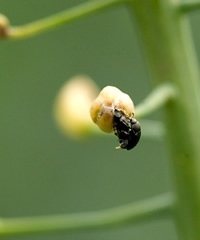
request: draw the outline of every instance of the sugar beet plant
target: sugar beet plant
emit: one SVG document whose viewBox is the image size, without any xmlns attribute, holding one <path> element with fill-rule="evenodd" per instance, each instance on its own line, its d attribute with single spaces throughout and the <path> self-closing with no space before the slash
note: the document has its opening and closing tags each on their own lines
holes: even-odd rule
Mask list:
<svg viewBox="0 0 200 240">
<path fill-rule="evenodd" d="M 0 15 L 0 35 L 2 39 L 19 39 L 34 35 L 58 26 L 105 9 L 110 8 L 116 5 L 126 5 L 137 27 L 152 77 L 155 90 L 140 104 L 134 110 L 136 118 L 142 118 L 158 108 L 163 107 L 166 114 L 165 121 L 166 131 L 170 140 L 171 162 L 173 173 L 174 192 L 165 194 L 116 208 L 108 209 L 97 212 L 93 212 L 65 215 L 5 219 L 1 219 L 0 224 L 0 236 L 20 234 L 40 233 L 41 232 L 90 230 L 100 228 L 107 228 L 150 219 L 161 215 L 170 214 L 174 220 L 181 240 L 196 240 L 200 239 L 200 149 L 199 145 L 200 133 L 200 78 L 197 65 L 198 66 L 191 39 L 190 27 L 188 23 L 187 13 L 195 9 L 200 8 L 200 0 L 189 0 L 185 1 L 177 0 L 93 0 L 46 18 L 18 27 L 10 26 L 9 21 L 4 15 Z M 120 138 L 125 137 L 120 131 L 124 129 L 120 121 L 125 119 L 121 117 L 122 112 L 115 112 L 115 118 L 119 120 L 118 125 L 114 125 L 115 134 Z M 76 129 L 80 126 L 80 132 L 87 124 L 88 129 L 93 129 L 94 124 L 87 118 L 83 125 L 81 121 L 76 122 Z M 56 111 L 56 116 L 61 117 L 61 125 L 64 126 L 65 115 L 60 110 Z M 123 138 L 120 146 L 129 146 Z M 58 107 L 62 98 L 58 96 L 57 107 Z M 89 105 L 86 104 L 85 110 L 89 113 Z M 113 126 L 113 119 L 110 124 Z M 130 116 L 128 121 L 132 121 Z"/>
</svg>

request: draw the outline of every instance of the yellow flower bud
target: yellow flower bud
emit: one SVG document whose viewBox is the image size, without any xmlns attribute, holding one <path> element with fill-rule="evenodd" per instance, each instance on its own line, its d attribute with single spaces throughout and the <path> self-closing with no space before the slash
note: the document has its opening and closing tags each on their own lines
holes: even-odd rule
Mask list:
<svg viewBox="0 0 200 240">
<path fill-rule="evenodd" d="M 90 110 L 90 114 L 92 119 L 99 127 L 102 131 L 109 133 L 109 132 L 113 132 L 113 122 L 115 109 L 123 113 L 124 116 L 128 119 L 132 117 L 133 117 L 134 109 L 134 105 L 130 97 L 126 94 L 121 91 L 117 88 L 112 86 L 108 86 L 104 88 L 103 89 L 98 96 L 94 101 L 91 106 Z"/>
<path fill-rule="evenodd" d="M 90 116 L 89 111 L 92 102 L 98 94 L 98 89 L 94 83 L 89 77 L 85 76 L 75 76 L 68 81 L 62 88 L 58 94 L 55 104 L 54 109 L 56 122 L 57 122 L 63 132 L 73 137 L 79 137 L 84 136 L 93 131 L 96 127 L 93 123 Z"/>
<path fill-rule="evenodd" d="M 115 149 L 125 149 L 130 150 L 135 147 L 138 143 L 140 139 L 141 135 L 141 126 L 139 122 L 134 118 L 134 105 L 130 97 L 126 94 L 119 90 L 117 87 L 107 86 L 102 90 L 98 96 L 94 101 L 91 106 L 90 110 L 90 114 L 92 119 L 98 126 L 102 131 L 109 133 L 114 131 L 114 134 L 118 137 L 119 141 L 119 146 Z"/>
</svg>

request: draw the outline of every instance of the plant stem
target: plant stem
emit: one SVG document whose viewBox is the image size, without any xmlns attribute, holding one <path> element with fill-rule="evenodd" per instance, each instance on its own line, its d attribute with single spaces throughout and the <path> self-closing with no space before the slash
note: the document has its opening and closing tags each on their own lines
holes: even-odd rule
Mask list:
<svg viewBox="0 0 200 240">
<path fill-rule="evenodd" d="M 174 205 L 174 198 L 170 193 L 166 193 L 159 196 L 130 204 L 106 210 L 96 211 L 98 212 L 72 214 L 52 216 L 31 217 L 25 218 L 1 219 L 0 222 L 0 236 L 14 235 L 19 234 L 24 234 L 52 232 L 65 231 L 80 231 L 97 229 L 102 228 L 108 228 L 145 220 L 169 214 Z"/>
<path fill-rule="evenodd" d="M 180 11 L 184 12 L 188 12 L 194 10 L 198 10 L 200 7 L 200 1 L 198 0 L 188 0 L 180 2 L 177 6 L 178 7 Z"/>
<path fill-rule="evenodd" d="M 200 239 L 200 149 L 199 145 L 200 133 L 200 85 L 198 67 L 191 40 L 191 35 L 186 15 L 180 15 L 180 13 L 174 5 L 174 1 L 170 0 L 130 0 L 131 6 L 140 32 L 146 54 L 155 84 L 159 84 L 169 82 L 176 85 L 179 95 L 176 101 L 169 102 L 166 106 L 166 130 L 169 136 L 169 142 L 172 154 L 172 164 L 174 176 L 174 188 L 177 200 L 177 204 L 175 210 L 175 217 L 181 239 L 188 240 L 195 240 Z"/>
<path fill-rule="evenodd" d="M 34 35 L 58 26 L 72 21 L 96 12 L 115 5 L 125 2 L 125 0 L 92 0 L 74 7 L 72 8 L 56 14 L 52 16 L 21 26 L 17 27 L 10 27 L 8 30 L 7 34 L 7 38 L 11 39 L 15 39 L 22 38 Z"/>
<path fill-rule="evenodd" d="M 143 100 L 140 104 L 136 106 L 135 113 L 135 117 L 137 118 L 141 118 L 151 113 L 161 107 L 165 105 L 168 101 L 173 100 L 176 98 L 176 91 L 175 87 L 171 84 L 162 84 L 162 85 L 153 90 L 153 92 Z"/>
<path fill-rule="evenodd" d="M 152 140 L 159 140 L 164 139 L 165 135 L 166 135 L 166 131 L 165 126 L 163 123 L 163 122 L 153 120 L 145 119 L 140 121 L 142 128 L 142 138 L 148 138 Z"/>
</svg>

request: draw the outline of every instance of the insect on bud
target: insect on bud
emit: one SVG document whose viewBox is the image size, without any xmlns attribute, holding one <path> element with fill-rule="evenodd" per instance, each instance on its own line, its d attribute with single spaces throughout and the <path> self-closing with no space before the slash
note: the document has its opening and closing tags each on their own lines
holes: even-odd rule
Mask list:
<svg viewBox="0 0 200 240">
<path fill-rule="evenodd" d="M 104 88 L 103 89 L 95 100 L 92 104 L 90 110 L 91 117 L 94 122 L 98 125 L 101 130 L 108 133 L 113 132 L 113 128 L 114 112 L 116 108 L 125 114 L 127 118 L 131 117 L 134 111 L 134 105 L 130 97 L 126 94 L 122 92 L 117 88 L 112 86 L 108 86 Z"/>
<path fill-rule="evenodd" d="M 120 146 L 116 148 L 121 148 L 129 150 L 133 148 L 138 142 L 140 138 L 141 134 L 141 128 L 139 123 L 134 117 L 134 106 L 133 102 L 129 96 L 118 89 L 117 87 L 107 86 L 102 90 L 98 96 L 94 101 L 91 106 L 90 110 L 90 114 L 92 119 L 99 127 L 103 131 L 109 133 L 114 131 L 114 133 L 119 139 Z"/>
<path fill-rule="evenodd" d="M 8 18 L 2 14 L 0 14 L 0 38 L 3 38 L 7 36 L 8 30 L 10 26 L 10 24 Z"/>
</svg>

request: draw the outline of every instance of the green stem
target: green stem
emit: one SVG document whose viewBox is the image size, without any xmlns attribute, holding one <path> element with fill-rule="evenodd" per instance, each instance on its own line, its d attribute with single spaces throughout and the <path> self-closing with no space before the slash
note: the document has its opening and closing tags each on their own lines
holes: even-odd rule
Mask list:
<svg viewBox="0 0 200 240">
<path fill-rule="evenodd" d="M 7 34 L 7 38 L 11 39 L 15 39 L 22 38 L 34 35 L 58 26 L 72 21 L 96 12 L 115 5 L 125 2 L 125 0 L 92 0 L 69 9 L 49 17 L 21 26 L 17 27 L 10 27 L 8 30 Z"/>
<path fill-rule="evenodd" d="M 169 82 L 176 85 L 178 92 L 178 98 L 174 101 L 169 102 L 166 106 L 166 131 L 169 137 L 169 142 L 172 154 L 172 165 L 174 177 L 174 188 L 177 200 L 177 204 L 175 210 L 175 217 L 181 238 L 185 240 L 195 240 L 200 239 L 200 149 L 199 145 L 200 133 L 200 85 L 198 67 L 191 40 L 191 36 L 187 16 L 181 14 L 174 5 L 174 1 L 170 0 L 130 0 L 133 11 L 140 33 L 143 42 L 144 48 L 155 84 L 159 84 Z"/>
<path fill-rule="evenodd" d="M 98 212 L 72 214 L 52 216 L 31 217 L 25 218 L 1 219 L 0 222 L 0 236 L 3 236 L 19 234 L 24 234 L 52 232 L 65 231 L 80 231 L 97 229 L 102 228 L 108 228 L 116 226 L 120 226 L 126 224 L 142 221 L 153 218 L 162 216 L 168 214 L 172 209 L 174 205 L 174 199 L 172 195 L 168 193 L 159 196 L 134 203 L 106 210 L 96 211 Z"/>
<path fill-rule="evenodd" d="M 194 10 L 198 10 L 200 7 L 200 1 L 198 0 L 186 0 L 188 1 L 183 1 L 178 4 L 177 6 L 180 11 L 184 12 L 188 12 Z"/>
<path fill-rule="evenodd" d="M 171 84 L 162 84 L 162 85 L 153 90 L 153 92 L 143 100 L 140 104 L 136 106 L 135 113 L 135 117 L 137 118 L 141 118 L 151 113 L 159 108 L 163 107 L 165 104 L 171 100 L 174 100 L 176 97 L 176 91 L 175 86 L 174 86 Z"/>
<path fill-rule="evenodd" d="M 147 138 L 155 140 L 159 140 L 164 139 L 164 138 L 166 135 L 166 130 L 164 125 L 163 122 L 161 122 L 153 120 L 145 119 L 140 121 L 142 128 L 142 138 Z"/>
</svg>

